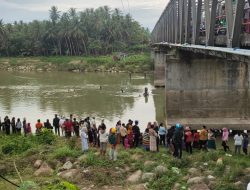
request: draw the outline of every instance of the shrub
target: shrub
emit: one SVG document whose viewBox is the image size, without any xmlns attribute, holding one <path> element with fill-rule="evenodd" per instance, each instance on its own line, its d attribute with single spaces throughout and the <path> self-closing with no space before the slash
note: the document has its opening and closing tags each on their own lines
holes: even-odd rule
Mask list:
<svg viewBox="0 0 250 190">
<path fill-rule="evenodd" d="M 11 140 L 12 141 L 7 141 L 2 147 L 2 153 L 5 154 L 19 154 L 24 152 L 33 146 L 32 145 L 32 144 L 30 140 L 24 137 L 20 136 L 21 137 L 17 137 Z"/>
<path fill-rule="evenodd" d="M 79 188 L 73 184 L 70 183 L 66 181 L 64 181 L 58 184 L 52 185 L 47 186 L 45 189 L 48 190 L 79 190 Z"/>
<path fill-rule="evenodd" d="M 25 183 L 24 181 L 18 189 L 19 190 L 32 190 L 30 189 L 35 190 L 41 189 L 37 186 L 37 184 L 32 181 L 25 181 Z"/>
<path fill-rule="evenodd" d="M 54 151 L 53 157 L 57 159 L 62 159 L 68 157 L 76 157 L 80 155 L 80 152 L 74 149 L 72 149 L 67 146 L 64 147 L 60 148 L 59 148 Z"/>
<path fill-rule="evenodd" d="M 37 136 L 37 141 L 41 144 L 51 144 L 49 145 L 53 144 L 54 140 L 55 142 L 55 136 L 51 130 L 45 129 L 43 129 L 41 133 Z"/>
</svg>

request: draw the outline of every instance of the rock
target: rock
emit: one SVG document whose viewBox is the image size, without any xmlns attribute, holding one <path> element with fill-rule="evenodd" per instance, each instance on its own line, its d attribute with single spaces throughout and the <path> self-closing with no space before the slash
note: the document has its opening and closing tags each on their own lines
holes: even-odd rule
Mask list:
<svg viewBox="0 0 250 190">
<path fill-rule="evenodd" d="M 153 180 L 153 179 L 155 176 L 155 174 L 153 173 L 143 173 L 142 176 L 142 181 L 144 182 Z"/>
<path fill-rule="evenodd" d="M 216 163 L 216 165 L 223 165 L 223 159 L 221 158 L 219 158 Z"/>
<path fill-rule="evenodd" d="M 136 190 L 146 190 L 147 189 L 146 186 L 148 184 L 139 184 L 131 187 L 133 188 L 131 189 Z M 123 187 L 123 189 L 124 189 L 124 188 Z"/>
<path fill-rule="evenodd" d="M 177 183 L 175 183 L 173 189 L 173 190 L 177 190 L 181 189 L 181 184 Z"/>
<path fill-rule="evenodd" d="M 7 171 L 7 167 L 6 166 L 1 164 L 0 167 L 0 174 L 5 174 Z"/>
<path fill-rule="evenodd" d="M 250 174 L 250 168 L 245 168 L 243 172 L 246 176 L 247 175 Z"/>
<path fill-rule="evenodd" d="M 43 161 L 41 160 L 36 160 L 34 164 L 34 168 L 38 168 L 37 169 L 42 165 Z"/>
<path fill-rule="evenodd" d="M 199 172 L 199 170 L 195 168 L 190 168 L 188 171 L 188 173 L 192 175 L 193 176 L 198 174 Z"/>
<path fill-rule="evenodd" d="M 76 180 L 77 180 L 77 177 L 78 179 L 80 174 L 81 176 L 81 171 L 77 169 L 68 169 L 70 170 L 66 170 L 57 174 L 58 176 L 64 179 L 69 181 Z"/>
<path fill-rule="evenodd" d="M 215 177 L 211 175 L 208 175 L 207 178 L 209 181 L 215 180 Z"/>
<path fill-rule="evenodd" d="M 135 172 L 127 178 L 127 182 L 134 183 L 135 183 L 139 182 L 141 178 L 142 172 L 141 170 L 138 170 Z"/>
<path fill-rule="evenodd" d="M 189 190 L 210 190 L 208 186 L 204 183 L 199 183 L 201 184 L 195 184 L 190 187 Z"/>
<path fill-rule="evenodd" d="M 131 156 L 131 159 L 136 160 L 140 160 L 142 157 L 142 155 L 136 154 L 135 154 Z"/>
<path fill-rule="evenodd" d="M 244 184 L 240 181 L 236 182 L 235 181 L 234 186 L 240 189 L 243 189 Z"/>
<path fill-rule="evenodd" d="M 67 161 L 63 166 L 62 168 L 65 170 L 67 170 L 72 169 L 73 165 L 70 161 Z"/>
<path fill-rule="evenodd" d="M 154 171 L 157 176 L 161 175 L 167 172 L 167 168 L 164 166 L 160 165 L 156 167 Z"/>
<path fill-rule="evenodd" d="M 194 177 L 189 179 L 188 179 L 187 183 L 188 185 L 193 184 L 197 184 L 205 182 L 204 181 L 204 177 Z"/>
<path fill-rule="evenodd" d="M 153 161 L 145 161 L 144 163 L 144 167 L 147 167 L 152 165 L 156 163 Z"/>
<path fill-rule="evenodd" d="M 85 153 L 84 155 L 83 155 L 79 157 L 78 158 L 77 160 L 81 162 L 82 161 L 86 160 L 87 156 Z"/>
<path fill-rule="evenodd" d="M 204 171 L 204 174 L 207 175 L 212 175 L 213 173 L 213 171 L 209 170 Z"/>
<path fill-rule="evenodd" d="M 39 169 L 35 171 L 34 176 L 46 176 L 44 177 L 48 176 L 52 176 L 53 175 L 53 171 L 48 165 L 46 162 L 43 162 Z"/>
</svg>

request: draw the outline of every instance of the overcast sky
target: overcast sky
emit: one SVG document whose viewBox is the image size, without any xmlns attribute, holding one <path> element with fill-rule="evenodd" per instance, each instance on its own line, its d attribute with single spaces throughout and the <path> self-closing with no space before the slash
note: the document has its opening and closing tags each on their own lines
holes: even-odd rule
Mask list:
<svg viewBox="0 0 250 190">
<path fill-rule="evenodd" d="M 125 13 L 130 13 L 134 19 L 140 22 L 142 26 L 147 27 L 152 30 L 161 13 L 169 0 L 0 0 L 0 19 L 3 19 L 4 23 L 8 23 L 17 20 L 17 21 L 22 20 L 26 22 L 31 21 L 35 19 L 39 20 L 48 19 L 49 15 L 48 11 L 52 5 L 57 6 L 60 11 L 66 11 L 71 7 L 75 8 L 79 11 L 83 10 L 87 8 L 96 8 L 102 6 L 107 5 L 112 8 L 118 8 Z"/>
</svg>

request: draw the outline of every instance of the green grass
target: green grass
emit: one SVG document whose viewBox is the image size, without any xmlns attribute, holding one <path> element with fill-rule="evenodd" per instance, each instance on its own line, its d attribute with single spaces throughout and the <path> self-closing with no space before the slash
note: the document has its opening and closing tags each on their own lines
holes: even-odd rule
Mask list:
<svg viewBox="0 0 250 190">
<path fill-rule="evenodd" d="M 109 71 L 113 70 L 117 71 L 134 72 L 147 72 L 153 70 L 153 64 L 150 58 L 150 53 L 141 53 L 139 54 L 130 54 L 124 58 L 118 61 L 113 61 L 113 55 L 99 56 L 66 56 L 32 57 L 18 57 L 4 58 L 0 58 L 0 69 L 2 65 L 2 67 L 6 69 L 9 68 L 18 69 L 18 66 L 22 65 L 23 66 L 34 66 L 34 69 L 40 69 L 45 71 L 47 70 L 70 71 L 76 70 L 93 72 L 94 71 Z M 4 62 L 9 64 L 3 65 Z"/>
<path fill-rule="evenodd" d="M 126 183 L 126 178 L 138 169 L 144 172 L 153 172 L 157 166 L 162 165 L 167 168 L 167 172 L 160 175 L 156 175 L 152 181 L 148 183 L 148 189 L 173 189 L 175 183 L 179 183 L 183 189 L 188 189 L 187 182 L 185 178 L 188 174 L 188 169 L 192 167 L 197 168 L 199 172 L 199 176 L 207 177 L 206 171 L 210 170 L 215 178 L 215 183 L 212 189 L 219 190 L 227 189 L 232 190 L 236 190 L 234 183 L 241 180 L 245 186 L 250 181 L 250 176 L 244 175 L 244 169 L 250 167 L 249 157 L 244 155 L 234 155 L 231 157 L 226 156 L 220 146 L 217 151 L 210 152 L 206 152 L 195 150 L 192 156 L 183 151 L 183 160 L 174 159 L 165 148 L 161 147 L 159 153 L 146 152 L 140 148 L 125 150 L 121 147 L 118 148 L 118 161 L 109 161 L 108 156 L 104 157 L 99 155 L 99 150 L 95 148 L 91 148 L 86 154 L 83 160 L 79 163 L 83 170 L 87 169 L 92 172 L 83 177 L 83 181 L 76 185 L 82 187 L 87 183 L 91 183 L 101 187 L 105 185 L 111 186 L 120 185 L 126 187 L 132 185 Z M 0 134 L 0 157 L 1 155 L 0 165 L 5 164 L 8 168 L 4 175 L 11 179 L 19 179 L 13 167 L 13 161 L 15 160 L 18 168 L 25 181 L 34 181 L 42 189 L 51 189 L 51 190 L 63 188 L 63 180 L 58 177 L 55 171 L 54 176 L 47 178 L 37 178 L 33 176 L 34 171 L 33 164 L 35 160 L 40 159 L 46 161 L 56 172 L 68 159 L 73 163 L 78 160 L 77 158 L 82 155 L 80 147 L 80 140 L 75 138 L 68 140 L 61 138 L 55 137 L 52 143 L 47 143 L 47 138 L 42 142 L 36 140 L 40 137 L 34 136 L 27 137 L 17 136 L 7 136 Z M 7 154 L 2 152 L 2 147 L 14 142 L 16 151 Z M 18 144 L 29 143 L 29 148 L 20 148 Z M 215 165 L 218 158 L 223 158 L 223 165 Z M 8 187 L 5 182 L 0 180 L 0 188 Z M 145 161 L 153 161 L 152 165 L 144 166 Z M 175 173 L 173 167 L 178 168 L 179 174 Z M 47 180 L 49 183 L 42 183 Z"/>
</svg>

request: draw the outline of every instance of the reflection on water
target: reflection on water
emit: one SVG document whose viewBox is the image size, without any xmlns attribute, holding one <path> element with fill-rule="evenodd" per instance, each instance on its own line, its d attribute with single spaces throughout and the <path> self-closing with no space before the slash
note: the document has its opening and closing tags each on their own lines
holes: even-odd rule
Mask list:
<svg viewBox="0 0 250 190">
<path fill-rule="evenodd" d="M 80 74 L 60 72 L 52 73 L 18 73 L 0 72 L 0 113 L 1 119 L 6 115 L 23 118 L 26 117 L 33 127 L 36 121 L 39 117 L 44 122 L 48 117 L 51 121 L 55 113 L 65 116 L 69 116 L 72 112 L 76 118 L 83 118 L 89 116 L 95 116 L 97 121 L 104 119 L 108 126 L 112 127 L 120 119 L 124 122 L 131 118 L 133 120 L 138 119 L 140 122 L 140 126 L 145 127 L 148 121 L 154 121 L 155 119 L 163 121 L 164 117 L 164 110 L 159 111 L 158 106 L 161 109 L 164 99 L 163 90 L 155 90 L 152 84 L 152 78 L 145 79 L 140 75 L 132 75 L 131 81 L 128 74 L 89 73 Z M 150 94 L 147 98 L 143 96 L 145 86 L 149 89 Z"/>
</svg>

